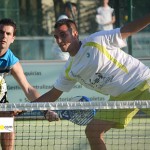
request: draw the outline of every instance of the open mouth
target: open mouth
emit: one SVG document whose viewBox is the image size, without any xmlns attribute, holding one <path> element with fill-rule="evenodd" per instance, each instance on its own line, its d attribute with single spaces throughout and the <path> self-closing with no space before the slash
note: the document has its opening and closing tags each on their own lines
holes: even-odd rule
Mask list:
<svg viewBox="0 0 150 150">
<path fill-rule="evenodd" d="M 65 49 L 66 45 L 65 44 L 61 44 L 58 46 L 62 49 Z"/>
<path fill-rule="evenodd" d="M 0 41 L 1 44 L 2 42 L 2 44 L 7 42 L 5 41 Z"/>
</svg>

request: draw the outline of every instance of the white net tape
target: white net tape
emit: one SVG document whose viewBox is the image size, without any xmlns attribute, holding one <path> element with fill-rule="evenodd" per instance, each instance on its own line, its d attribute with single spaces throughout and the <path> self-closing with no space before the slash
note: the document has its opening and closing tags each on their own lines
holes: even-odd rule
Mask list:
<svg viewBox="0 0 150 150">
<path fill-rule="evenodd" d="M 150 100 L 139 100 L 141 101 L 136 100 L 134 101 L 103 101 L 105 102 L 100 101 L 82 102 L 57 102 L 33 103 L 8 103 L 0 104 L 0 111 L 10 111 L 21 110 L 25 111 L 42 110 L 74 110 L 81 109 L 79 110 L 85 109 L 83 110 L 92 109 L 125 109 L 140 108 L 138 109 L 145 108 L 150 108 Z"/>
</svg>

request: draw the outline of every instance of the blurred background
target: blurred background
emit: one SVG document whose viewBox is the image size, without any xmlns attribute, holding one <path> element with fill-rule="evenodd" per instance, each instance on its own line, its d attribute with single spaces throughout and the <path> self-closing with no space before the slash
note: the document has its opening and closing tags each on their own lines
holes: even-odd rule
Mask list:
<svg viewBox="0 0 150 150">
<path fill-rule="evenodd" d="M 16 40 L 11 47 L 12 51 L 22 60 L 57 60 L 54 55 L 54 51 L 56 47 L 53 37 L 52 33 L 55 22 L 60 15 L 64 13 L 64 6 L 66 2 L 65 0 L 1 0 L 0 9 L 0 18 L 12 18 L 17 24 L 17 35 Z M 116 21 L 114 27 L 120 27 L 128 22 L 140 17 L 149 12 L 150 4 L 150 0 L 110 0 L 109 2 L 110 6 L 114 8 L 115 10 Z M 79 30 L 80 37 L 81 39 L 90 34 L 96 32 L 97 26 L 95 19 L 96 12 L 96 8 L 101 5 L 101 0 L 70 0 L 70 2 L 76 3 L 77 9 L 76 20 Z M 147 28 L 132 37 L 128 41 L 128 47 L 123 50 L 137 58 L 142 58 L 146 59 L 150 57 L 150 27 Z"/>
</svg>

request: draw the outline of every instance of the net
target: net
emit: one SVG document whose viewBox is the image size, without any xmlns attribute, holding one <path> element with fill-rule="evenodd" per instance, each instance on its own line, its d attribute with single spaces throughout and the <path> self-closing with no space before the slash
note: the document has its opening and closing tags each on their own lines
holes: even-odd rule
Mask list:
<svg viewBox="0 0 150 150">
<path fill-rule="evenodd" d="M 87 102 L 64 102 L 42 103 L 18 103 L 0 104 L 0 111 L 9 111 L 22 110 L 27 112 L 15 117 L 15 121 L 14 126 L 16 134 L 15 141 L 15 150 L 90 150 L 90 145 L 86 137 L 85 132 L 86 125 L 78 125 L 70 121 L 63 118 L 59 121 L 48 122 L 43 115 L 43 110 L 64 111 L 64 110 L 81 113 L 82 112 L 86 113 L 86 111 L 90 110 L 103 111 L 102 114 L 107 116 L 107 112 L 111 111 L 113 115 L 113 111 L 118 110 L 127 111 L 132 109 L 137 108 L 145 111 L 139 111 L 128 125 L 128 126 L 123 129 L 115 129 L 113 128 L 106 132 L 104 139 L 106 146 L 108 150 L 149 150 L 150 144 L 150 117 L 147 112 L 149 111 L 150 105 L 150 101 L 146 101 L 112 101 L 106 102 L 108 101 L 102 102 L 97 101 Z M 114 115 L 114 119 L 118 117 Z M 81 118 L 83 114 L 78 117 Z"/>
</svg>

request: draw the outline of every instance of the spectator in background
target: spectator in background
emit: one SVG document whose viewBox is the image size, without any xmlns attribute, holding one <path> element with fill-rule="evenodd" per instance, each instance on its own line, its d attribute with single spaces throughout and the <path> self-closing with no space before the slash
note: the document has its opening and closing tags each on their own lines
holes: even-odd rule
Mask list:
<svg viewBox="0 0 150 150">
<path fill-rule="evenodd" d="M 98 24 L 98 30 L 109 30 L 113 29 L 113 24 L 114 24 L 116 20 L 114 12 L 114 9 L 109 6 L 109 0 L 103 0 L 103 5 L 97 8 L 96 21 Z"/>
<path fill-rule="evenodd" d="M 58 17 L 57 21 L 63 19 L 67 19 L 68 18 L 75 21 L 77 24 L 77 7 L 76 3 L 70 2 L 66 2 L 65 5 L 65 13 L 59 16 L 59 19 Z"/>
<path fill-rule="evenodd" d="M 70 2 L 66 2 L 65 5 L 65 12 L 69 19 L 71 19 L 75 21 L 78 21 L 76 20 L 77 16 L 77 7 L 76 3 Z"/>
</svg>

